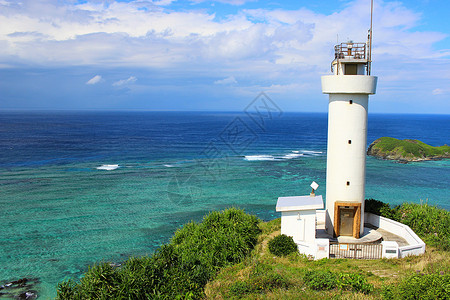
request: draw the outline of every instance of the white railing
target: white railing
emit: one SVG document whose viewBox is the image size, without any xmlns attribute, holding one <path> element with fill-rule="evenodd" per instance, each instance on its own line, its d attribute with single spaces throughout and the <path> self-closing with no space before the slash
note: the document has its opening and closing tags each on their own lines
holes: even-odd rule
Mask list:
<svg viewBox="0 0 450 300">
<path fill-rule="evenodd" d="M 397 242 L 383 242 L 382 257 L 393 258 L 402 258 L 411 255 L 420 255 L 425 253 L 426 245 L 409 226 L 393 220 L 370 213 L 365 212 L 364 216 L 365 222 L 374 226 L 385 230 L 405 239 L 408 245 L 400 247 L 398 246 Z M 316 238 L 314 244 L 310 244 L 298 241 L 296 241 L 300 253 L 313 256 L 316 259 L 329 258 L 330 250 L 330 244 L 328 238 Z M 326 218 L 326 210 L 316 210 L 316 227 L 319 223 L 324 225 Z"/>
<path fill-rule="evenodd" d="M 411 255 L 419 255 L 425 253 L 426 244 L 418 237 L 410 227 L 406 225 L 396 221 L 383 217 L 370 213 L 365 212 L 365 222 L 377 227 L 381 228 L 387 231 L 399 236 L 403 238 L 407 241 L 408 245 L 406 246 L 399 247 L 399 258 L 405 257 Z"/>
</svg>

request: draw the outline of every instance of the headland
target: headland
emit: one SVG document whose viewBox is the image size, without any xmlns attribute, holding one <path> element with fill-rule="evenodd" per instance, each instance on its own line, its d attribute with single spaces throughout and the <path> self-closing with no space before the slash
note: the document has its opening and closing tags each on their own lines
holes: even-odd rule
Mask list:
<svg viewBox="0 0 450 300">
<path fill-rule="evenodd" d="M 446 145 L 434 147 L 417 140 L 407 139 L 401 140 L 390 137 L 382 137 L 372 142 L 368 149 L 367 154 L 374 157 L 391 160 L 397 160 L 401 162 L 409 162 L 444 159 L 445 158 L 450 158 L 450 146 Z"/>
</svg>

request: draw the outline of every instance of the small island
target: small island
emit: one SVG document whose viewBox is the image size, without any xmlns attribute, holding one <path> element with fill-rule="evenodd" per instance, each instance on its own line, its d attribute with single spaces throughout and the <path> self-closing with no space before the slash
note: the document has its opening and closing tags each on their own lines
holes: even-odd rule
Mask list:
<svg viewBox="0 0 450 300">
<path fill-rule="evenodd" d="M 372 142 L 368 149 L 367 154 L 374 157 L 391 160 L 397 160 L 401 162 L 411 162 L 429 160 L 436 160 L 446 158 L 450 158 L 450 146 L 446 145 L 437 147 L 434 147 L 417 140 L 406 139 L 402 140 L 390 137 L 382 137 Z"/>
</svg>

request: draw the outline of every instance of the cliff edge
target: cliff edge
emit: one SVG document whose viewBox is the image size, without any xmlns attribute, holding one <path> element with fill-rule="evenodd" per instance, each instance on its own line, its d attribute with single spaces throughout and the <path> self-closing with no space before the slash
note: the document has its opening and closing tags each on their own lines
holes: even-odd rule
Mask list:
<svg viewBox="0 0 450 300">
<path fill-rule="evenodd" d="M 382 137 L 372 142 L 368 149 L 367 154 L 374 157 L 391 160 L 396 160 L 404 162 L 408 162 L 428 160 L 434 160 L 446 158 L 450 158 L 450 146 L 446 145 L 437 147 L 433 147 L 418 140 L 405 139 L 401 140 L 390 137 Z"/>
</svg>

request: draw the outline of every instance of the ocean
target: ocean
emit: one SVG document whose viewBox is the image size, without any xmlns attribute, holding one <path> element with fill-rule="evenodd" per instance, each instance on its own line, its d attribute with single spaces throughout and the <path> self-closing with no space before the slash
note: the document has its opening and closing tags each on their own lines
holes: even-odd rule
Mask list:
<svg viewBox="0 0 450 300">
<path fill-rule="evenodd" d="M 149 255 L 162 244 L 168 242 L 175 230 L 190 220 L 199 221 L 208 212 L 233 206 L 242 208 L 265 221 L 280 217 L 275 208 L 277 197 L 309 194 L 311 181 L 319 183 L 317 194 L 325 195 L 327 113 L 284 113 L 270 110 L 264 115 L 228 112 L 0 112 L 0 225 L 0 285 L 25 277 L 36 279 L 35 289 L 42 300 L 55 297 L 57 283 L 69 278 L 79 279 L 89 266 L 102 261 L 119 263 L 131 256 Z M 366 196 L 396 205 L 405 202 L 425 202 L 450 210 L 450 160 L 431 161 L 403 164 L 367 157 Z M 382 136 L 418 139 L 434 146 L 449 144 L 450 115 L 415 115 L 369 114 L 368 144 Z"/>
</svg>

